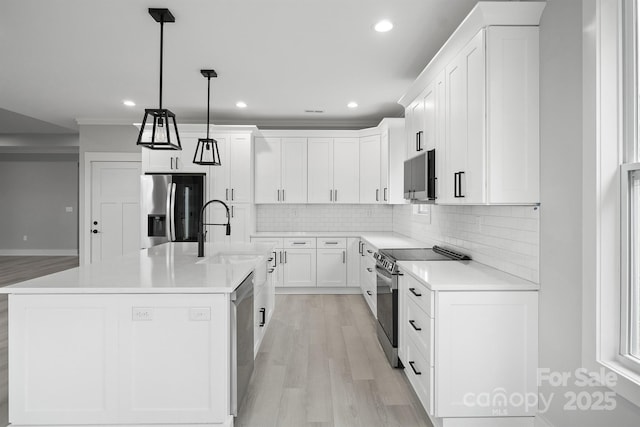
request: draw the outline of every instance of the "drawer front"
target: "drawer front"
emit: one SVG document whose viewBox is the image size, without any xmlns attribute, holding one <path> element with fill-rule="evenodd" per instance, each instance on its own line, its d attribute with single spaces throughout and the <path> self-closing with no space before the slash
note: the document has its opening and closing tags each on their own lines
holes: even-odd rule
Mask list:
<svg viewBox="0 0 640 427">
<path fill-rule="evenodd" d="M 335 248 L 346 249 L 347 245 L 347 238 L 317 238 L 317 248 L 323 248 L 330 249 Z"/>
<path fill-rule="evenodd" d="M 377 318 L 377 301 L 376 288 L 369 284 L 368 284 L 363 287 L 363 294 L 364 298 L 368 305 L 371 311 L 374 318 Z"/>
<path fill-rule="evenodd" d="M 404 326 L 406 332 L 406 336 L 416 344 L 422 355 L 427 356 L 427 362 L 432 368 L 434 365 L 434 347 L 433 343 L 434 331 L 434 324 L 433 319 L 428 316 L 425 311 L 418 307 L 413 300 L 408 300 L 406 310 L 407 312 L 405 320 L 407 322 Z"/>
<path fill-rule="evenodd" d="M 284 242 L 283 248 L 307 249 L 311 249 L 316 248 L 316 238 L 284 238 Z"/>
<path fill-rule="evenodd" d="M 283 238 L 261 237 L 251 237 L 250 239 L 251 243 L 261 243 L 273 245 L 276 248 L 282 248 L 283 246 Z"/>
<path fill-rule="evenodd" d="M 405 350 L 404 371 L 427 413 L 434 416 L 434 368 L 430 366 L 426 358 L 418 349 L 418 347 L 410 337 L 407 341 Z"/>
<path fill-rule="evenodd" d="M 377 281 L 375 269 L 375 260 L 365 259 L 363 266 L 362 275 L 363 273 L 363 279 L 368 283 L 375 288 L 377 284 Z"/>
<path fill-rule="evenodd" d="M 419 307 L 426 312 L 429 317 L 434 317 L 434 303 L 433 292 L 429 290 L 426 286 L 421 283 L 414 278 L 403 272 L 405 278 L 407 279 L 407 287 L 406 292 L 408 297 L 407 300 L 412 301 Z"/>
<path fill-rule="evenodd" d="M 364 246 L 363 247 L 363 253 L 365 257 L 371 260 L 375 263 L 375 259 L 373 258 L 373 254 L 377 252 L 377 249 L 369 244 L 365 242 Z"/>
</svg>

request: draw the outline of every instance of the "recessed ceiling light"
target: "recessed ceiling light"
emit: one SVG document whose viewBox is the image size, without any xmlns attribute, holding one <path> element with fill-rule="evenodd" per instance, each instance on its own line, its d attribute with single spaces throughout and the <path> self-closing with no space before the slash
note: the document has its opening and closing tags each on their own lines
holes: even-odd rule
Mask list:
<svg viewBox="0 0 640 427">
<path fill-rule="evenodd" d="M 124 100 L 123 103 L 125 106 L 132 107 L 136 105 L 135 102 L 134 102 L 130 100 Z"/>
<path fill-rule="evenodd" d="M 353 109 L 353 108 L 357 108 L 358 106 L 359 105 L 355 102 L 349 102 L 347 105 L 347 107 Z"/>
<path fill-rule="evenodd" d="M 236 107 L 241 108 L 246 108 L 247 106 L 246 102 L 240 101 L 236 103 Z"/>
<path fill-rule="evenodd" d="M 393 27 L 393 24 L 388 20 L 382 20 L 377 23 L 376 23 L 374 27 L 375 31 L 380 32 L 386 32 L 390 31 Z"/>
</svg>

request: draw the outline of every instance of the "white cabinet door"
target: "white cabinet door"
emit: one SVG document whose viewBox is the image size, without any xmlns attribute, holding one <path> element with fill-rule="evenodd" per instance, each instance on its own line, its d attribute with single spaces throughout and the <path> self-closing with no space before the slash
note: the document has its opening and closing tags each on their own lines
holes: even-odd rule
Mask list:
<svg viewBox="0 0 640 427">
<path fill-rule="evenodd" d="M 206 166 L 195 164 L 193 162 L 198 140 L 200 136 L 193 136 L 190 135 L 181 137 L 181 142 L 182 150 L 176 152 L 177 156 L 175 161 L 176 165 L 176 171 L 180 173 L 207 173 L 209 170 L 209 166 Z M 202 135 L 201 137 L 205 137 L 207 135 Z"/>
<path fill-rule="evenodd" d="M 381 202 L 383 196 L 380 186 L 381 179 L 380 174 L 380 165 L 381 161 L 380 156 L 381 148 L 379 135 L 375 135 L 362 138 L 360 138 L 360 203 L 365 203 L 372 204 Z"/>
<path fill-rule="evenodd" d="M 218 149 L 221 161 L 221 166 L 210 166 L 209 183 L 210 199 L 216 199 L 225 201 L 229 201 L 229 171 L 232 166 L 229 161 L 229 139 L 228 135 L 214 134 L 210 136 L 218 142 Z"/>
<path fill-rule="evenodd" d="M 307 203 L 307 142 L 306 138 L 281 138 L 281 149 L 282 157 L 281 166 L 282 170 L 281 191 L 281 201 L 285 203 Z"/>
<path fill-rule="evenodd" d="M 142 149 L 142 167 L 144 172 L 176 172 L 176 167 L 175 165 L 178 152 L 173 150 L 154 150 L 143 147 Z"/>
<path fill-rule="evenodd" d="M 422 98 L 410 105 L 411 111 L 411 130 L 408 137 L 407 154 L 408 158 L 411 158 L 420 153 L 422 144 L 418 142 L 424 140 L 424 104 Z"/>
<path fill-rule="evenodd" d="M 360 238 L 347 238 L 347 287 L 360 287 L 360 263 L 361 257 L 360 250 Z"/>
<path fill-rule="evenodd" d="M 199 136 L 193 134 L 181 136 L 181 142 L 182 150 L 154 150 L 143 148 L 142 156 L 143 162 L 143 169 L 145 172 L 180 173 L 207 173 L 209 170 L 209 166 L 205 166 L 194 164 L 193 160 Z"/>
<path fill-rule="evenodd" d="M 317 249 L 317 287 L 346 287 L 347 263 L 346 249 Z"/>
<path fill-rule="evenodd" d="M 234 243 L 250 243 L 250 236 L 253 230 L 253 227 L 251 221 L 252 217 L 251 213 L 254 208 L 252 204 L 233 204 L 230 206 L 231 214 L 231 234 L 229 237 L 228 241 Z M 220 227 L 223 231 L 224 231 L 224 227 Z"/>
<path fill-rule="evenodd" d="M 334 143 L 333 138 L 308 138 L 308 158 L 312 160 L 308 162 L 308 203 L 329 203 L 333 202 L 334 178 Z"/>
<path fill-rule="evenodd" d="M 435 175 L 437 179 L 435 183 L 436 198 L 438 202 L 445 202 L 441 198 L 453 193 L 446 193 L 443 189 L 449 189 L 449 174 L 445 173 L 446 167 L 446 158 L 447 154 L 446 147 L 446 93 L 445 72 L 444 70 L 436 77 L 435 86 L 435 139 L 436 161 L 436 168 Z"/>
<path fill-rule="evenodd" d="M 389 129 L 385 127 L 380 135 L 380 144 L 381 148 L 380 153 L 380 187 L 381 191 L 380 200 L 383 203 L 389 203 L 390 199 L 390 167 L 389 163 L 390 159 L 389 153 L 390 145 L 390 133 Z"/>
<path fill-rule="evenodd" d="M 229 198 L 232 203 L 250 203 L 252 200 L 251 193 L 252 171 L 251 140 L 250 135 L 231 135 L 229 139 L 229 154 L 228 156 L 229 168 L 227 168 L 229 176 L 229 187 L 230 191 Z"/>
<path fill-rule="evenodd" d="M 334 175 L 334 203 L 352 204 L 360 202 L 360 195 L 359 190 L 360 182 L 359 161 L 360 153 L 359 138 L 334 138 L 334 145 L 333 167 Z"/>
<path fill-rule="evenodd" d="M 227 417 L 229 350 L 228 346 L 229 302 L 225 295 L 151 295 L 129 296 L 122 302 L 119 321 L 120 338 L 119 357 L 120 362 L 119 391 L 121 415 L 119 422 L 131 424 L 180 423 L 224 423 Z"/>
<path fill-rule="evenodd" d="M 526 203 L 539 202 L 539 42 L 538 27 L 496 27 L 487 28 L 487 54 L 488 122 L 487 137 L 490 145 L 487 153 L 488 171 L 488 203 Z"/>
<path fill-rule="evenodd" d="M 280 202 L 281 181 L 281 146 L 279 138 L 269 138 L 255 137 L 255 180 L 254 184 L 255 192 L 255 203 L 276 203 Z"/>
<path fill-rule="evenodd" d="M 119 309 L 117 295 L 10 295 L 9 334 L 11 341 L 8 350 L 10 375 L 9 390 L 9 409 L 11 424 L 18 425 L 57 424 L 62 425 L 85 424 L 114 424 L 118 422 L 118 317 Z"/>
<path fill-rule="evenodd" d="M 424 111 L 423 115 L 424 121 L 424 127 L 419 149 L 422 151 L 428 151 L 435 148 L 436 130 L 436 87 L 434 83 L 430 83 L 427 87 L 425 95 L 422 102 Z"/>
<path fill-rule="evenodd" d="M 283 286 L 288 287 L 316 287 L 316 249 L 288 249 L 284 251 L 284 281 Z"/>
</svg>

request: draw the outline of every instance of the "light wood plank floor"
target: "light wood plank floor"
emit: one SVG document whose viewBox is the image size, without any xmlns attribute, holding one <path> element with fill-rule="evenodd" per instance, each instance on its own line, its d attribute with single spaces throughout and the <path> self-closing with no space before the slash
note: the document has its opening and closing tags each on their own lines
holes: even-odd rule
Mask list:
<svg viewBox="0 0 640 427">
<path fill-rule="evenodd" d="M 78 266 L 78 256 L 0 256 L 0 287 L 39 277 Z M 7 295 L 0 295 L 0 425 L 7 425 L 7 400 L 8 356 L 7 352 L 8 340 L 8 320 Z"/>
<path fill-rule="evenodd" d="M 433 427 L 401 370 L 391 368 L 377 340 L 375 323 L 361 295 L 278 295 L 274 315 L 258 355 L 252 380 L 235 425 L 239 427 L 299 427 L 303 426 L 324 427 L 394 427 Z"/>
</svg>

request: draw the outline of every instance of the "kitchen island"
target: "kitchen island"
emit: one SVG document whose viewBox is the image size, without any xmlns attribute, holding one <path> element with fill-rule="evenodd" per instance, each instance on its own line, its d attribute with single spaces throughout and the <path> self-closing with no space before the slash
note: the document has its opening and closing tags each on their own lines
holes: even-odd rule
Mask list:
<svg viewBox="0 0 640 427">
<path fill-rule="evenodd" d="M 176 425 L 227 426 L 233 424 L 231 389 L 232 309 L 231 298 L 236 288 L 253 272 L 256 286 L 267 281 L 266 264 L 273 247 L 262 244 L 206 245 L 205 258 L 198 258 L 196 243 L 169 243 L 104 262 L 76 268 L 2 288 L 0 292 L 9 294 L 9 420 L 12 426 L 37 425 Z"/>
</svg>

